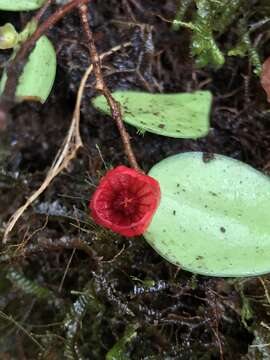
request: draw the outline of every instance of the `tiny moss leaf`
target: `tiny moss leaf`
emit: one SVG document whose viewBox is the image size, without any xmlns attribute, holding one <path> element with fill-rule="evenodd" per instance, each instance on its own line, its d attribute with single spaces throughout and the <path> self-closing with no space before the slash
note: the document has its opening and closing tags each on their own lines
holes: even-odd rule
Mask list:
<svg viewBox="0 0 270 360">
<path fill-rule="evenodd" d="M 124 121 L 136 127 L 141 131 L 146 131 L 165 136 L 177 138 L 198 138 L 207 135 L 209 128 L 209 115 L 211 107 L 212 96 L 209 91 L 199 91 L 192 93 L 164 94 L 155 94 L 131 91 L 117 91 L 113 93 L 114 98 L 121 103 Z M 93 100 L 94 106 L 106 113 L 111 114 L 104 96 L 99 96 Z"/>
<path fill-rule="evenodd" d="M 190 152 L 169 157 L 155 165 L 148 174 L 159 181 L 161 189 L 161 203 L 153 218 L 152 222 L 144 235 L 147 241 L 167 260 L 183 268 L 196 273 L 215 276 L 253 276 L 270 272 L 269 254 L 270 248 L 270 225 L 269 221 L 270 205 L 270 182 L 268 177 L 244 163 L 221 155 L 215 155 L 213 159 L 207 162 L 203 161 L 203 153 Z"/>
</svg>

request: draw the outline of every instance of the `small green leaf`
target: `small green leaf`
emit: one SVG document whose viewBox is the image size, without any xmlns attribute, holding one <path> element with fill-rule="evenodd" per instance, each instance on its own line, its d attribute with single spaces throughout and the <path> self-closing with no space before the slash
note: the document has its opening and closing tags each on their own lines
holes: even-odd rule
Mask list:
<svg viewBox="0 0 270 360">
<path fill-rule="evenodd" d="M 177 138 L 197 138 L 207 135 L 209 128 L 209 115 L 211 107 L 212 94 L 208 91 L 199 91 L 192 93 L 164 94 L 155 94 L 131 91 L 117 91 L 113 93 L 114 98 L 121 103 L 122 107 L 124 121 L 142 130 L 148 131 L 157 134 Z M 93 100 L 94 106 L 108 114 L 111 114 L 104 96 L 99 96 Z"/>
<path fill-rule="evenodd" d="M 190 152 L 169 157 L 154 166 L 148 174 L 160 182 L 161 190 L 161 203 L 149 227 L 144 235 L 146 239 L 162 257 L 184 269 L 200 274 L 216 276 L 253 276 L 270 272 L 269 254 L 270 250 L 270 224 L 269 220 L 270 206 L 270 182 L 268 177 L 244 163 L 221 155 L 215 155 L 212 160 L 203 161 L 202 153 Z"/>
<path fill-rule="evenodd" d="M 19 38 L 18 40 L 19 44 L 23 43 L 24 42 L 36 31 L 38 24 L 37 20 L 34 18 L 28 22 L 23 29 L 19 34 Z"/>
<path fill-rule="evenodd" d="M 0 48 L 1 50 L 13 48 L 15 46 L 16 46 L 18 39 L 18 34 L 16 30 L 12 24 L 8 23 L 4 24 L 6 25 L 0 27 Z"/>
<path fill-rule="evenodd" d="M 27 63 L 19 80 L 16 92 L 16 97 L 20 100 L 36 100 L 44 103 L 49 95 L 54 82 L 56 71 L 56 56 L 54 48 L 50 41 L 46 36 L 43 36 L 37 41 L 36 46 L 30 55 Z M 0 88 L 2 93 L 7 79 L 5 72 L 1 79 Z"/>
<path fill-rule="evenodd" d="M 39 8 L 44 4 L 46 0 L 0 0 L 0 10 L 17 11 L 34 10 Z"/>
</svg>

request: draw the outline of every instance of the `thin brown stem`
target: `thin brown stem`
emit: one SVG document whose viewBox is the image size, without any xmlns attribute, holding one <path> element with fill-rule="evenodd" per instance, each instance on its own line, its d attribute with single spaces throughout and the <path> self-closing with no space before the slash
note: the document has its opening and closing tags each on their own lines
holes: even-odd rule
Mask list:
<svg viewBox="0 0 270 360">
<path fill-rule="evenodd" d="M 14 102 L 16 89 L 18 81 L 28 57 L 31 51 L 35 45 L 38 39 L 50 28 L 63 18 L 66 14 L 70 12 L 76 7 L 80 4 L 86 3 L 90 0 L 72 0 L 67 4 L 62 6 L 38 27 L 34 33 L 30 36 L 28 40 L 24 42 L 18 51 L 15 57 L 9 64 L 6 69 L 7 77 L 7 81 L 2 95 L 0 101 L 0 131 L 6 128 L 7 115 L 13 106 Z"/>
<path fill-rule="evenodd" d="M 40 10 L 37 12 L 34 18 L 38 23 L 43 16 L 52 3 L 53 0 L 47 0 Z"/>
<path fill-rule="evenodd" d="M 90 57 L 93 65 L 93 69 L 95 74 L 96 80 L 96 89 L 101 92 L 104 97 L 105 97 L 110 108 L 112 117 L 116 123 L 121 137 L 125 152 L 131 166 L 136 169 L 140 169 L 133 151 L 130 141 L 130 137 L 127 131 L 123 122 L 120 105 L 113 97 L 104 80 L 101 68 L 101 64 L 100 60 L 95 44 L 92 31 L 89 25 L 87 14 L 89 10 L 85 4 L 80 4 L 79 9 L 81 20 L 86 38 L 88 43 Z"/>
</svg>

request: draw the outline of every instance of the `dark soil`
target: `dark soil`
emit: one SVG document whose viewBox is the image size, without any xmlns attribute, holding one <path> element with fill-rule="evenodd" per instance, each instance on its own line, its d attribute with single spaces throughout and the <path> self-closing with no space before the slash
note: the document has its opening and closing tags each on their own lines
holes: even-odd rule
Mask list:
<svg viewBox="0 0 270 360">
<path fill-rule="evenodd" d="M 160 257 L 142 238 L 126 239 L 99 227 L 92 222 L 88 213 L 88 201 L 101 176 L 106 170 L 104 163 L 109 167 L 127 163 L 117 129 L 111 118 L 101 114 L 91 106 L 91 98 L 96 95 L 93 77 L 86 88 L 82 106 L 81 133 L 84 145 L 66 171 L 59 175 L 44 193 L 23 216 L 13 231 L 10 244 L 2 248 L 0 258 L 0 359 L 32 360 L 41 359 L 104 359 L 109 350 L 132 328 L 135 336 L 119 343 L 119 351 L 106 359 L 177 359 L 185 360 L 242 359 L 270 359 L 269 346 L 249 347 L 252 343 L 269 344 L 270 331 L 267 295 L 268 277 L 239 280 L 202 277 L 178 269 Z M 105 78 L 110 89 L 128 89 L 168 93 L 204 89 L 210 90 L 214 96 L 211 118 L 211 130 L 208 136 L 197 141 L 173 139 L 151 134 L 139 135 L 133 127 L 127 126 L 138 161 L 146 172 L 154 163 L 170 155 L 185 151 L 199 151 L 223 154 L 241 160 L 266 173 L 270 173 L 270 115 L 265 95 L 247 58 L 228 57 L 224 67 L 218 71 L 210 68 L 196 69 L 189 51 L 190 34 L 187 30 L 172 31 L 171 25 L 160 18 L 173 19 L 178 1 L 98 0 L 91 4 L 89 17 L 94 26 L 95 40 L 100 53 L 131 40 L 132 47 L 123 49 L 106 59 Z M 78 15 L 76 10 L 50 31 L 49 36 L 56 48 L 58 57 L 57 78 L 51 95 L 45 104 L 23 103 L 13 108 L 7 131 L 1 134 L 0 155 L 1 166 L 0 179 L 0 231 L 2 235 L 8 218 L 42 182 L 64 138 L 70 123 L 80 79 L 90 62 Z M 20 27 L 30 18 L 30 14 L 1 13 L 1 22 L 11 21 Z M 220 47 L 226 50 L 227 44 L 235 41 L 233 31 L 229 31 L 219 38 Z M 266 44 L 262 59 L 270 54 L 270 46 Z M 152 35 L 153 52 L 145 45 Z M 2 312 L 13 317 L 2 319 Z M 46 350 L 41 350 L 34 338 Z M 8 54 L 1 55 L 2 63 Z"/>
</svg>

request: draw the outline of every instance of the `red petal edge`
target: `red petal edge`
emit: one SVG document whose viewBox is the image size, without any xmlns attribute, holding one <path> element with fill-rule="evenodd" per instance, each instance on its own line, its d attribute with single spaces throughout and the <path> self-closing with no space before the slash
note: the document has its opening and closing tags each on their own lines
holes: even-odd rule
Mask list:
<svg viewBox="0 0 270 360">
<path fill-rule="evenodd" d="M 120 166 L 108 171 L 106 175 L 102 178 L 89 204 L 91 211 L 91 215 L 96 223 L 110 229 L 115 232 L 128 237 L 137 236 L 143 234 L 149 225 L 160 201 L 160 188 L 159 184 L 155 179 L 136 170 L 123 166 Z M 127 202 L 122 202 L 118 199 L 127 200 Z M 131 205 L 128 204 L 131 200 Z"/>
</svg>

